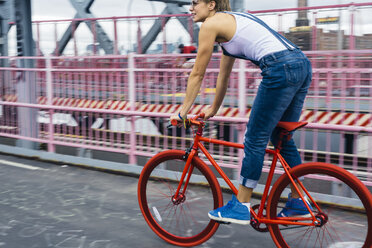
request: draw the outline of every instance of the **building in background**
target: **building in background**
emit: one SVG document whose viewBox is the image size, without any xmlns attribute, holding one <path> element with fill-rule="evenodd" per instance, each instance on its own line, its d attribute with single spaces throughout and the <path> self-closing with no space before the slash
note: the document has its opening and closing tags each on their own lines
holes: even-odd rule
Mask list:
<svg viewBox="0 0 372 248">
<path fill-rule="evenodd" d="M 350 35 L 345 34 L 345 32 L 339 28 L 339 30 L 331 30 L 326 32 L 318 25 L 339 24 L 340 20 L 340 16 L 327 17 L 323 18 L 317 18 L 314 26 L 310 26 L 307 10 L 300 9 L 298 12 L 298 16 L 296 20 L 296 26 L 289 29 L 289 32 L 284 33 L 284 36 L 296 44 L 301 49 L 305 51 L 314 50 L 329 50 L 350 49 Z M 372 33 L 370 34 L 366 34 L 359 36 L 354 34 L 354 48 L 358 50 L 361 49 L 372 49 Z M 304 8 L 308 7 L 308 0 L 298 0 L 298 8 Z"/>
</svg>

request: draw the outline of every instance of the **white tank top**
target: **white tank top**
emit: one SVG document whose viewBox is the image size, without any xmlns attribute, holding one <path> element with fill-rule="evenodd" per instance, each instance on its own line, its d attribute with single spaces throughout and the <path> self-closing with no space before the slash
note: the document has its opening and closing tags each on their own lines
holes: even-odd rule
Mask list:
<svg viewBox="0 0 372 248">
<path fill-rule="evenodd" d="M 234 16 L 236 21 L 236 31 L 234 35 L 230 41 L 222 43 L 219 43 L 228 54 L 228 55 L 236 57 L 255 61 L 259 61 L 263 57 L 268 54 L 269 54 L 287 49 L 285 45 L 274 35 L 265 27 L 261 24 L 256 21 L 249 18 L 249 14 L 244 13 L 240 13 L 228 12 Z M 289 46 L 294 47 L 290 43 Z"/>
</svg>

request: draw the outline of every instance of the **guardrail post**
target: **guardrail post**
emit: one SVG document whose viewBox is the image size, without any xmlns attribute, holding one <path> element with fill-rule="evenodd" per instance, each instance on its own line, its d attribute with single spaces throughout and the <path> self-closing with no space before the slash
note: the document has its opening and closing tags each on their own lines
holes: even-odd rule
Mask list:
<svg viewBox="0 0 372 248">
<path fill-rule="evenodd" d="M 349 41 L 349 48 L 350 50 L 354 50 L 355 48 L 355 32 L 354 34 L 355 28 L 355 24 L 354 20 L 355 16 L 355 7 L 356 6 L 352 5 L 350 7 L 350 30 Z"/>
<path fill-rule="evenodd" d="M 129 92 L 129 96 L 130 110 L 134 112 L 136 108 L 135 103 L 136 94 L 135 96 L 135 79 L 134 70 L 135 66 L 134 59 L 134 53 L 130 53 L 128 56 L 128 66 Z M 136 146 L 135 120 L 135 116 L 131 116 L 131 125 L 130 142 L 130 146 L 129 163 L 132 164 L 136 164 L 137 162 L 135 154 Z"/>
<path fill-rule="evenodd" d="M 317 28 L 316 23 L 317 13 L 316 10 L 313 14 L 313 17 L 314 23 L 312 27 L 312 39 L 311 43 L 312 49 L 313 51 L 317 50 Z"/>
<path fill-rule="evenodd" d="M 52 75 L 52 65 L 50 56 L 46 55 L 46 87 L 47 101 L 47 105 L 50 107 L 53 105 L 53 96 Z M 54 130 L 53 121 L 54 109 L 50 108 L 49 107 L 49 115 L 48 134 L 49 134 L 48 139 L 48 152 L 55 152 L 54 137 Z"/>
<path fill-rule="evenodd" d="M 246 114 L 246 86 L 245 69 L 245 65 L 246 61 L 242 59 L 238 59 L 239 64 L 238 85 L 238 99 L 239 117 L 244 118 Z M 244 140 L 244 136 L 246 127 L 246 123 L 239 123 L 238 126 L 238 142 L 243 144 Z M 244 153 L 243 149 L 238 149 L 238 163 L 239 168 L 241 167 L 244 154 Z M 236 177 L 235 179 L 239 180 L 240 174 L 240 169 L 237 169 Z"/>
<path fill-rule="evenodd" d="M 114 28 L 114 54 L 117 55 L 119 54 L 118 45 L 118 40 L 117 25 L 117 20 L 116 16 L 113 20 Z"/>
</svg>

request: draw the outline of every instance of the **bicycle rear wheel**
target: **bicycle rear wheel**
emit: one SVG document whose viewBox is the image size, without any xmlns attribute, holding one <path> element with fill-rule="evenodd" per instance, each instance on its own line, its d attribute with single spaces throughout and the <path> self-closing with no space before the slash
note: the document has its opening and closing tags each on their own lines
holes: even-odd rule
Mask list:
<svg viewBox="0 0 372 248">
<path fill-rule="evenodd" d="M 320 207 L 321 211 L 317 210 L 312 202 L 313 211 L 321 226 L 303 226 L 291 225 L 287 226 L 279 225 L 269 225 L 269 229 L 272 237 L 275 243 L 278 247 L 293 247 L 297 248 L 306 247 L 325 247 L 329 248 L 360 247 L 364 247 L 368 248 L 372 247 L 372 198 L 371 193 L 365 185 L 353 175 L 347 171 L 334 165 L 325 163 L 307 163 L 295 167 L 290 171 L 293 178 L 305 177 L 302 181 L 305 187 L 310 193 L 311 196 Z M 283 174 L 277 181 L 272 188 L 268 201 L 268 216 L 274 220 L 277 215 L 283 208 L 287 197 L 289 192 L 290 181 L 287 175 Z"/>
<path fill-rule="evenodd" d="M 193 171 L 185 194 L 181 196 L 180 200 L 174 201 L 173 198 L 177 189 L 181 175 L 185 165 L 185 151 L 175 150 L 170 150 L 158 154 L 148 161 L 141 173 L 138 185 L 138 198 L 141 211 L 146 221 L 151 228 L 159 237 L 172 244 L 182 246 L 193 246 L 198 245 L 208 240 L 215 232 L 218 228 L 219 224 L 209 219 L 207 213 L 211 210 L 219 207 L 223 205 L 222 193 L 218 181 L 212 172 L 205 163 L 195 156 L 192 161 Z"/>
</svg>

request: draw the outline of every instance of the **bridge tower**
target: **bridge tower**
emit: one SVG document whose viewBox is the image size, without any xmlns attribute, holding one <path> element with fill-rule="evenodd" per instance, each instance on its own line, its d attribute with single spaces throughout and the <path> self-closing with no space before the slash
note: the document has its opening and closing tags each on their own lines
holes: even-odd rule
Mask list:
<svg viewBox="0 0 372 248">
<path fill-rule="evenodd" d="M 312 28 L 309 26 L 308 11 L 309 10 L 303 9 L 299 10 L 298 11 L 298 15 L 296 20 L 295 27 L 290 28 L 290 32 L 286 34 L 286 37 L 296 44 L 298 47 L 305 51 L 311 50 L 312 45 L 311 42 L 312 32 Z M 303 8 L 308 7 L 308 0 L 297 0 L 297 7 L 299 8 Z"/>
<path fill-rule="evenodd" d="M 296 25 L 297 27 L 304 26 L 309 26 L 309 20 L 307 16 L 307 10 L 299 10 L 298 13 L 298 17 L 296 21 Z M 298 0 L 298 8 L 308 7 L 308 1 L 306 0 Z"/>
</svg>

